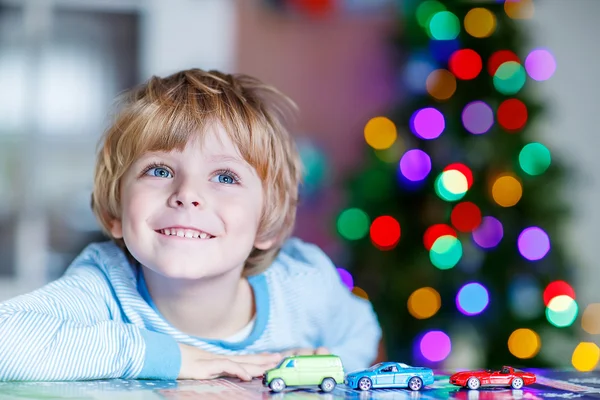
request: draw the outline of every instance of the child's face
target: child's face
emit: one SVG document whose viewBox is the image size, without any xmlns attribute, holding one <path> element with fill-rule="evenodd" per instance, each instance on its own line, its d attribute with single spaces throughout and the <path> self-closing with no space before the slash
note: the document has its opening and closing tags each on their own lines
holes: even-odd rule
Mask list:
<svg viewBox="0 0 600 400">
<path fill-rule="evenodd" d="M 218 275 L 241 268 L 254 246 L 263 249 L 269 248 L 272 242 L 255 242 L 263 205 L 263 190 L 262 183 L 254 168 L 245 161 L 220 124 L 216 124 L 207 128 L 203 141 L 194 139 L 187 144 L 183 151 L 148 153 L 133 163 L 123 178 L 121 184 L 122 219 L 114 222 L 111 232 L 116 239 L 122 237 L 130 253 L 144 266 L 167 277 L 194 279 Z"/>
</svg>

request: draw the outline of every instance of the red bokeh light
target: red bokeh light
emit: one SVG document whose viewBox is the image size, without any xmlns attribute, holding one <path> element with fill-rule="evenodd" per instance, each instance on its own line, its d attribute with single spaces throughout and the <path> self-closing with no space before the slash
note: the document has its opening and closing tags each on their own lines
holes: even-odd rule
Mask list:
<svg viewBox="0 0 600 400">
<path fill-rule="evenodd" d="M 493 53 L 488 60 L 488 72 L 491 76 L 495 75 L 498 68 L 504 63 L 509 61 L 513 61 L 521 63 L 520 58 L 513 52 L 509 50 L 500 50 Z"/>
<path fill-rule="evenodd" d="M 524 127 L 528 118 L 528 111 L 526 105 L 521 101 L 517 99 L 507 99 L 500 104 L 497 113 L 497 119 L 499 124 L 506 130 L 510 132 L 516 132 Z"/>
<path fill-rule="evenodd" d="M 458 79 L 469 80 L 476 78 L 481 71 L 483 66 L 481 57 L 478 53 L 471 49 L 461 49 L 452 54 L 449 60 L 449 69 Z"/>
<path fill-rule="evenodd" d="M 477 228 L 481 224 L 482 216 L 481 212 L 478 206 L 471 202 L 463 202 L 456 205 L 451 212 L 451 222 L 458 231 L 463 232 L 470 232 Z"/>
<path fill-rule="evenodd" d="M 459 163 L 453 163 L 444 168 L 444 171 L 455 170 L 456 170 L 462 173 L 465 177 L 467 181 L 468 187 L 468 189 L 470 189 L 473 183 L 473 175 L 471 170 L 466 165 Z"/>
<path fill-rule="evenodd" d="M 543 296 L 544 304 L 547 306 L 553 298 L 563 295 L 569 296 L 570 298 L 575 299 L 575 291 L 567 282 L 563 281 L 554 281 L 549 284 L 544 291 Z"/>
<path fill-rule="evenodd" d="M 389 250 L 396 246 L 399 241 L 401 234 L 401 230 L 399 222 L 391 216 L 380 216 L 373 221 L 370 228 L 370 236 L 373 243 L 376 247 L 382 250 Z"/>
<path fill-rule="evenodd" d="M 450 236 L 457 237 L 457 233 L 451 226 L 444 224 L 437 224 L 431 226 L 426 230 L 424 234 L 423 241 L 425 247 L 427 251 L 430 251 L 433 245 L 438 238 L 444 236 Z"/>
<path fill-rule="evenodd" d="M 297 10 L 303 13 L 313 16 L 322 16 L 326 15 L 331 14 L 335 7 L 334 0 L 288 0 L 288 4 Z"/>
</svg>

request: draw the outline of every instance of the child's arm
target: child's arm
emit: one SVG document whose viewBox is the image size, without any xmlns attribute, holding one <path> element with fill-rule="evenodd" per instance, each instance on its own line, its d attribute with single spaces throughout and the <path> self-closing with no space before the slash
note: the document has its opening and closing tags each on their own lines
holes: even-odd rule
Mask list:
<svg viewBox="0 0 600 400">
<path fill-rule="evenodd" d="M 75 380 L 113 378 L 164 379 L 176 379 L 181 365 L 181 355 L 177 342 L 170 336 L 142 329 L 132 324 L 113 319 L 114 314 L 120 314 L 118 306 L 111 296 L 111 289 L 102 271 L 93 265 L 74 264 L 66 275 L 38 290 L 0 304 L 0 381 L 13 380 Z"/>
</svg>

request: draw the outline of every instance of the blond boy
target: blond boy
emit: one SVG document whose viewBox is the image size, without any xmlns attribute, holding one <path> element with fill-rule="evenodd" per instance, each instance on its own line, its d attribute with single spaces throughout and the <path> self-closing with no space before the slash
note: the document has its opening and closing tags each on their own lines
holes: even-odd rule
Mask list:
<svg viewBox="0 0 600 400">
<path fill-rule="evenodd" d="M 63 277 L 35 291 L 0 304 L 0 380 L 71 380 L 112 378 L 145 379 L 208 379 L 221 376 L 235 376 L 248 381 L 276 364 L 286 354 L 334 353 L 341 356 L 347 371 L 368 366 L 375 359 L 381 332 L 369 302 L 352 295 L 339 279 L 335 267 L 319 248 L 290 237 L 294 224 L 302 169 L 298 154 L 285 125 L 287 112 L 295 108 L 291 101 L 276 90 L 249 76 L 191 69 L 163 78 L 155 77 L 129 93 L 114 122 L 104 136 L 95 171 L 92 209 L 111 241 L 89 245 L 70 265 Z"/>
</svg>

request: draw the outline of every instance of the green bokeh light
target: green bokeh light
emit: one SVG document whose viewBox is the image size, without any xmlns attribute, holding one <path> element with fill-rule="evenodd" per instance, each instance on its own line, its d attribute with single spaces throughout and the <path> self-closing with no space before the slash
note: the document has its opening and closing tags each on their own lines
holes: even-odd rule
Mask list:
<svg viewBox="0 0 600 400">
<path fill-rule="evenodd" d="M 429 23 L 429 34 L 431 38 L 438 40 L 452 40 L 459 36 L 461 26 L 458 17 L 451 12 L 447 11 L 442 11 L 435 14 L 431 19 Z"/>
<path fill-rule="evenodd" d="M 339 234 L 344 238 L 348 240 L 356 240 L 361 239 L 367 235 L 369 231 L 370 219 L 368 215 L 363 211 L 357 208 L 345 209 L 338 217 L 337 222 L 337 229 Z"/>
<path fill-rule="evenodd" d="M 549 322 L 553 325 L 560 328 L 572 325 L 576 319 L 578 314 L 578 306 L 575 300 L 565 295 L 561 295 L 551 300 L 546 309 L 546 316 Z"/>
<path fill-rule="evenodd" d="M 429 28 L 430 19 L 437 13 L 441 11 L 445 11 L 446 7 L 438 1 L 432 0 L 428 0 L 421 3 L 418 7 L 416 11 L 416 16 L 418 24 L 423 28 Z"/>
<path fill-rule="evenodd" d="M 434 243 L 429 253 L 432 264 L 436 267 L 443 270 L 453 268 L 461 259 L 463 252 L 462 244 L 456 237 L 449 235 L 439 236 Z"/>
<path fill-rule="evenodd" d="M 519 164 L 522 170 L 526 173 L 533 176 L 542 174 L 547 170 L 551 163 L 551 152 L 543 144 L 535 142 L 536 143 L 530 143 L 524 146 L 519 155 Z"/>
<path fill-rule="evenodd" d="M 493 83 L 496 90 L 501 93 L 507 95 L 513 95 L 520 91 L 523 87 L 526 81 L 526 72 L 524 68 L 520 63 L 513 61 L 509 61 L 500 65 L 493 78 Z"/>
<path fill-rule="evenodd" d="M 436 194 L 443 200 L 450 202 L 457 201 L 463 198 L 467 192 L 468 184 L 466 178 L 463 174 L 456 170 L 449 170 L 441 173 L 435 180 L 434 187 Z"/>
</svg>

